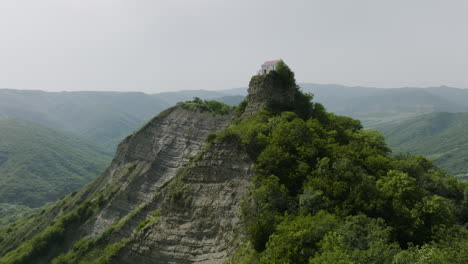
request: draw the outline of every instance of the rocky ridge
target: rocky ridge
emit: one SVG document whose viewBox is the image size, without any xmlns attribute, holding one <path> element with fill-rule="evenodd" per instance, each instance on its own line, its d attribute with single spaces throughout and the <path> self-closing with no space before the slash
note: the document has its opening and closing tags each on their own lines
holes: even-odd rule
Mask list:
<svg viewBox="0 0 468 264">
<path fill-rule="evenodd" d="M 77 226 L 65 230 L 59 247 L 49 249 L 37 256 L 24 262 L 3 262 L 0 258 L 0 263 L 71 263 L 98 258 L 101 252 L 113 251 L 105 262 L 90 262 L 97 263 L 188 263 L 213 264 L 225 262 L 242 239 L 240 208 L 241 202 L 248 192 L 254 172 L 254 163 L 240 143 L 236 141 L 206 142 L 209 134 L 224 130 L 233 121 L 233 115 L 218 116 L 199 109 L 180 104 L 161 113 L 138 131 L 128 137 L 121 143 L 111 164 L 104 173 L 89 185 L 59 201 L 42 215 L 33 216 L 30 221 L 38 227 L 33 230 L 27 230 L 27 224 L 15 231 L 23 238 L 4 241 L 10 244 L 10 248 L 6 250 L 0 246 L 10 257 L 21 249 L 20 244 L 28 239 L 42 234 L 50 221 L 57 222 L 71 212 L 76 212 L 87 200 L 98 204 L 98 209 Z M 273 72 L 265 75 L 254 76 L 250 84 L 246 107 L 243 116 L 248 116 L 267 107 L 271 103 L 293 104 L 294 100 L 294 89 L 283 88 Z"/>
</svg>

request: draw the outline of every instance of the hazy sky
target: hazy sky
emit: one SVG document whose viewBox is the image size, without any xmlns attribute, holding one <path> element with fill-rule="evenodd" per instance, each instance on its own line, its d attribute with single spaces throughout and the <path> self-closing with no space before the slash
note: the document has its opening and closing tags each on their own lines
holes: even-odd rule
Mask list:
<svg viewBox="0 0 468 264">
<path fill-rule="evenodd" d="M 387 87 L 448 85 L 468 89 L 468 0 L 289 0 L 92 0 L 0 0 L 0 88 L 39 89 L 52 91 L 73 90 L 106 90 L 155 92 L 186 89 L 225 89 L 245 86 L 264 60 L 282 58 L 295 71 L 298 82 L 331 83 L 354 85 Z"/>
</svg>

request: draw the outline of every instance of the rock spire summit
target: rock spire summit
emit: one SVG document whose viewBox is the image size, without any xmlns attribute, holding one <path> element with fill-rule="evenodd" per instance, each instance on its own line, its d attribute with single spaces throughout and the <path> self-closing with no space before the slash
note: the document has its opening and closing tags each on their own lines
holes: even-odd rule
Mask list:
<svg viewBox="0 0 468 264">
<path fill-rule="evenodd" d="M 260 73 L 252 77 L 249 84 L 247 100 L 247 105 L 244 112 L 244 116 L 249 116 L 258 111 L 272 107 L 279 106 L 288 108 L 294 104 L 295 98 L 296 86 L 294 74 L 284 62 L 281 59 L 276 65 L 275 69 L 270 71 L 267 73 Z"/>
</svg>

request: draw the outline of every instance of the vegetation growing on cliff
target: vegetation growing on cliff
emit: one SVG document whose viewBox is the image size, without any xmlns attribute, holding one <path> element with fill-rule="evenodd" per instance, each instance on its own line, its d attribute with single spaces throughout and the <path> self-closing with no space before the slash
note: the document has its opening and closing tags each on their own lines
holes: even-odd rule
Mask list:
<svg viewBox="0 0 468 264">
<path fill-rule="evenodd" d="M 46 256 L 52 252 L 55 254 L 63 250 L 64 242 L 70 230 L 78 227 L 88 219 L 99 211 L 107 202 L 109 198 L 101 195 L 98 198 L 92 201 L 86 201 L 76 208 L 75 210 L 60 217 L 48 227 L 29 240 L 24 243 L 19 247 L 14 250 L 9 252 L 0 259 L 0 264 L 22 264 L 35 263 L 38 258 Z"/>
<path fill-rule="evenodd" d="M 193 100 L 179 103 L 178 104 L 188 108 L 191 109 L 199 109 L 203 111 L 208 112 L 214 115 L 227 115 L 231 112 L 232 107 L 226 104 L 219 102 L 215 100 L 203 100 L 197 97 L 194 97 Z"/>
<path fill-rule="evenodd" d="M 243 212 L 247 241 L 231 259 L 232 263 L 412 263 L 465 263 L 468 252 L 468 233 L 464 225 L 468 219 L 468 186 L 437 168 L 428 160 L 421 156 L 398 155 L 392 156 L 381 134 L 374 130 L 363 130 L 359 121 L 325 112 L 324 107 L 314 107 L 313 103 L 308 102 L 306 112 L 262 112 L 246 119 L 242 119 L 210 140 L 237 140 L 243 144 L 256 162 L 257 175 L 249 198 L 243 203 Z M 298 90 L 298 97 L 307 97 Z"/>
</svg>

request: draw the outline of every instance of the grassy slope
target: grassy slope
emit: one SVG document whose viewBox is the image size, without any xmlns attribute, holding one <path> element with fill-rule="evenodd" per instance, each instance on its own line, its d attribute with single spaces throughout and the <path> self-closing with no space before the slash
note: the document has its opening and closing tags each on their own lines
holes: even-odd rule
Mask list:
<svg viewBox="0 0 468 264">
<path fill-rule="evenodd" d="M 436 164 L 448 172 L 455 175 L 468 174 L 468 113 L 432 113 L 405 121 L 398 124 L 392 124 L 382 125 L 378 127 L 384 133 L 387 142 L 395 152 L 408 152 L 414 154 L 423 154 L 434 160 Z"/>
<path fill-rule="evenodd" d="M 23 205 L 30 207 L 38 207 L 84 185 L 102 171 L 108 164 L 111 158 L 111 154 L 89 142 L 80 138 L 27 121 L 15 119 L 0 118 L 0 203 Z M 7 206 L 3 206 L 4 212 L 12 211 Z"/>
</svg>

